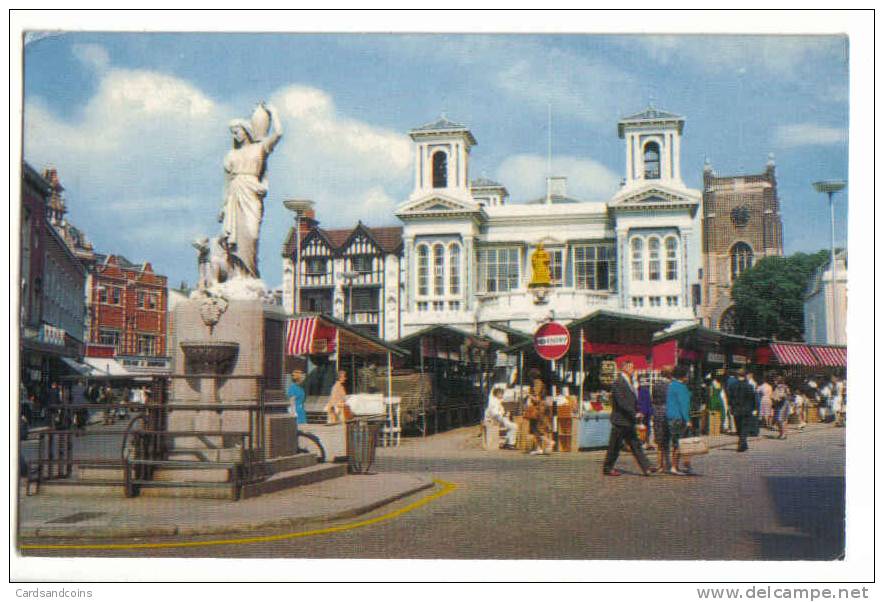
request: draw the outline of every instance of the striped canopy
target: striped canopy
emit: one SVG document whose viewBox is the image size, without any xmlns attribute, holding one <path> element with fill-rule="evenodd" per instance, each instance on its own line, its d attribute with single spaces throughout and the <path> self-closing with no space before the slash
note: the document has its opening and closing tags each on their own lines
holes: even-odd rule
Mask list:
<svg viewBox="0 0 884 602">
<path fill-rule="evenodd" d="M 820 364 L 824 366 L 839 367 L 846 367 L 847 363 L 847 348 L 840 346 L 810 346 L 811 350 L 818 359 Z"/>
<path fill-rule="evenodd" d="M 799 344 L 771 343 L 770 347 L 780 364 L 785 365 L 816 366 L 820 364 L 807 345 Z"/>
</svg>

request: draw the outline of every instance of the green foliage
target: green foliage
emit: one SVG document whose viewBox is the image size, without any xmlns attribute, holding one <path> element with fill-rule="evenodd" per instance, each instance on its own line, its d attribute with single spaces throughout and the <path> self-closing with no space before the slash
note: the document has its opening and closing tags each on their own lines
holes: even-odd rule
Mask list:
<svg viewBox="0 0 884 602">
<path fill-rule="evenodd" d="M 741 274 L 732 287 L 731 296 L 734 302 L 737 333 L 747 336 L 785 340 L 802 340 L 804 325 L 804 295 L 810 278 L 819 267 L 827 263 L 830 252 L 822 250 L 812 254 L 797 253 L 787 257 L 767 257 L 760 260 L 750 269 Z"/>
</svg>

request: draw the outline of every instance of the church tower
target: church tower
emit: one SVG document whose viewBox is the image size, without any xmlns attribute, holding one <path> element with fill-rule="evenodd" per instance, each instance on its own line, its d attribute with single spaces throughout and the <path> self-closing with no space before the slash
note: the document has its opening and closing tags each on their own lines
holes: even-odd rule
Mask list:
<svg viewBox="0 0 884 602">
<path fill-rule="evenodd" d="M 675 114 L 659 110 L 650 105 L 644 111 L 621 119 L 618 123 L 618 134 L 621 139 L 625 139 L 626 163 L 625 186 L 627 188 L 653 183 L 669 187 L 684 188 L 680 170 L 680 141 L 685 122 L 684 118 Z"/>
<path fill-rule="evenodd" d="M 735 317 L 730 293 L 733 283 L 739 275 L 763 257 L 783 255 L 783 234 L 774 158 L 770 155 L 763 173 L 728 176 L 718 176 L 707 161 L 704 167 L 703 212 L 703 246 L 702 301 L 699 314 L 705 325 L 725 331 L 733 331 Z"/>
<path fill-rule="evenodd" d="M 411 198 L 421 197 L 430 194 L 437 194 L 463 200 L 471 200 L 469 177 L 469 156 L 471 148 L 477 144 L 471 132 L 466 126 L 452 122 L 443 116 L 437 120 L 409 131 L 409 135 L 415 143 L 415 182 Z"/>
</svg>

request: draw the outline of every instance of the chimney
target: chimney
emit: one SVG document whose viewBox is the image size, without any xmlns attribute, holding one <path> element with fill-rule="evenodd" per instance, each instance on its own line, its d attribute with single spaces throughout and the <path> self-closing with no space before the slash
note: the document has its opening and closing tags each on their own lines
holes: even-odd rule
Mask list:
<svg viewBox="0 0 884 602">
<path fill-rule="evenodd" d="M 567 196 L 567 178 L 563 176 L 551 176 L 547 178 L 547 203 L 551 202 L 553 197 L 563 197 Z"/>
</svg>

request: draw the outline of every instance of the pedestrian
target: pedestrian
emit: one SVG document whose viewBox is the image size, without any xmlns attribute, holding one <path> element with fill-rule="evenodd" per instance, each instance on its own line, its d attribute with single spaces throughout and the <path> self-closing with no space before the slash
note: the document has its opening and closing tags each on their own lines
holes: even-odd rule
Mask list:
<svg viewBox="0 0 884 602">
<path fill-rule="evenodd" d="M 835 419 L 835 426 L 845 426 L 846 422 L 846 383 L 836 375 L 832 376 L 832 409 Z"/>
<path fill-rule="evenodd" d="M 636 423 L 643 417 L 636 411 L 637 403 L 637 395 L 633 379 L 634 369 L 633 361 L 624 360 L 621 367 L 621 371 L 612 385 L 613 406 L 611 416 L 611 430 L 608 447 L 603 467 L 603 474 L 607 476 L 618 476 L 622 474 L 615 466 L 623 443 L 627 441 L 644 476 L 650 476 L 649 463 L 645 455 L 636 433 Z"/>
<path fill-rule="evenodd" d="M 305 377 L 303 369 L 294 369 L 291 374 L 292 381 L 287 390 L 287 396 L 290 403 L 289 413 L 295 417 L 298 425 L 306 424 L 307 420 L 305 406 L 306 393 L 303 387 L 303 382 Z"/>
<path fill-rule="evenodd" d="M 515 445 L 518 428 L 516 424 L 507 417 L 503 406 L 504 390 L 502 387 L 494 387 L 489 397 L 488 404 L 485 411 L 484 419 L 498 424 L 506 429 L 506 435 L 504 449 L 515 449 Z"/>
<path fill-rule="evenodd" d="M 534 440 L 534 448 L 529 455 L 543 455 L 551 453 L 553 442 L 549 435 L 551 424 L 545 401 L 545 383 L 539 376 L 539 371 L 533 380 L 526 407 L 525 416 L 529 421 L 529 428 Z"/>
<path fill-rule="evenodd" d="M 727 395 L 718 377 L 713 377 L 711 385 L 709 389 L 709 400 L 708 407 L 710 424 L 713 417 L 712 413 L 719 412 L 718 420 L 721 431 L 725 432 L 726 420 L 725 416 L 728 410 Z"/>
<path fill-rule="evenodd" d="M 670 448 L 671 436 L 667 415 L 667 396 L 672 374 L 672 366 L 664 366 L 661 370 L 660 379 L 653 385 L 652 396 L 653 428 L 657 451 L 657 463 L 656 472 L 662 473 L 670 470 L 671 466 Z"/>
<path fill-rule="evenodd" d="M 771 428 L 773 416 L 773 405 L 772 400 L 773 388 L 769 381 L 770 381 L 769 375 L 765 375 L 761 383 L 757 388 L 757 392 L 760 418 L 762 425 L 766 428 Z"/>
<path fill-rule="evenodd" d="M 681 476 L 692 472 L 689 458 L 680 454 L 679 449 L 679 440 L 688 434 L 690 422 L 691 395 L 685 383 L 686 379 L 686 372 L 683 368 L 679 368 L 674 372 L 674 377 L 668 386 L 666 401 L 666 413 L 671 439 L 672 459 L 669 473 Z M 679 467 L 681 459 L 683 466 Z"/>
<path fill-rule="evenodd" d="M 771 397 L 774 413 L 774 418 L 778 433 L 778 439 L 786 439 L 786 424 L 791 408 L 791 391 L 782 376 L 777 376 Z"/>
<path fill-rule="evenodd" d="M 747 444 L 749 422 L 755 414 L 757 416 L 756 403 L 756 394 L 755 390 L 748 382 L 745 377 L 745 371 L 740 369 L 737 374 L 737 382 L 733 389 L 733 395 L 731 399 L 731 409 L 733 413 L 738 437 L 738 441 L 737 452 L 744 452 L 748 450 L 748 442 Z"/>
<path fill-rule="evenodd" d="M 337 379 L 331 390 L 328 402 L 324 408 L 327 414 L 327 424 L 336 424 L 345 421 L 348 417 L 348 410 L 346 402 L 346 390 L 345 386 L 347 379 L 347 372 L 342 370 L 337 373 Z"/>
</svg>

